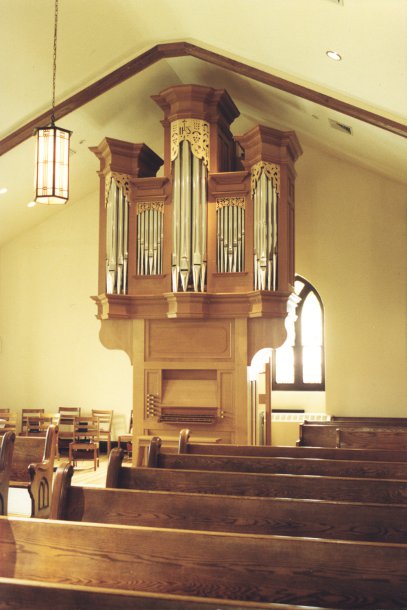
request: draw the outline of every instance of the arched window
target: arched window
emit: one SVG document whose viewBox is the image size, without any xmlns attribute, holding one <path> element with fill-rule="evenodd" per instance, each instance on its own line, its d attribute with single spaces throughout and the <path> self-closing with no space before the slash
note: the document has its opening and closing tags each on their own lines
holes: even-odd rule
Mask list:
<svg viewBox="0 0 407 610">
<path fill-rule="evenodd" d="M 297 306 L 295 321 L 287 320 L 287 338 L 285 342 L 280 348 L 273 350 L 273 389 L 278 390 L 325 390 L 324 341 L 324 318 L 322 301 L 314 287 L 306 279 L 296 275 L 294 287 L 296 294 L 301 300 Z"/>
</svg>

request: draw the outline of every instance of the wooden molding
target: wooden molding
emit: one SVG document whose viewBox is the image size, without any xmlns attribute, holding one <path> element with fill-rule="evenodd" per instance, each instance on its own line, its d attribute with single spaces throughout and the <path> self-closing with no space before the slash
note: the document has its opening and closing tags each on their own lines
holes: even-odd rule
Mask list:
<svg viewBox="0 0 407 610">
<path fill-rule="evenodd" d="M 127 63 L 55 106 L 54 113 L 56 121 L 79 108 L 162 59 L 186 56 L 190 56 L 286 92 L 352 117 L 403 137 L 407 137 L 407 126 L 401 123 L 301 85 L 292 82 L 242 62 L 187 42 L 157 44 Z M 0 156 L 31 137 L 35 128 L 50 122 L 52 110 L 49 109 L 8 135 L 0 141 Z"/>
<path fill-rule="evenodd" d="M 293 296 L 288 292 L 249 291 L 245 293 L 221 293 L 170 292 L 162 294 L 140 295 L 132 295 L 102 294 L 90 297 L 96 302 L 98 309 L 97 318 L 101 320 L 110 319 L 170 319 L 175 318 L 184 319 L 235 318 L 264 318 L 268 319 L 277 318 L 283 321 L 287 314 L 287 303 Z"/>
</svg>

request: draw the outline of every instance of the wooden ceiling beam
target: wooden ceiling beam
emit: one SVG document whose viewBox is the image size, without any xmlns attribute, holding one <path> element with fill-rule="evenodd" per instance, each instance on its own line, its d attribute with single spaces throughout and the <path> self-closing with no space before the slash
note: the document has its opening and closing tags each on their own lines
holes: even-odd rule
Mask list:
<svg viewBox="0 0 407 610">
<path fill-rule="evenodd" d="M 239 61 L 187 42 L 157 44 L 127 63 L 55 106 L 54 113 L 56 121 L 79 108 L 147 68 L 162 59 L 190 56 L 280 90 L 352 117 L 403 137 L 407 137 L 407 125 L 403 124 L 380 115 L 287 80 Z M 52 108 L 48 110 L 11 133 L 0 141 L 0 156 L 31 137 L 35 129 L 50 123 Z"/>
</svg>

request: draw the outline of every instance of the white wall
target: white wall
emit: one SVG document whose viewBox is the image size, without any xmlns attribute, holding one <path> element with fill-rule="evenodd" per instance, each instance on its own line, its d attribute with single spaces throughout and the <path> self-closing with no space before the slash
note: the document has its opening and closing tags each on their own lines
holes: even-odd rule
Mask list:
<svg viewBox="0 0 407 610">
<path fill-rule="evenodd" d="M 379 175 L 304 146 L 304 153 L 297 163 L 296 208 L 296 272 L 310 280 L 319 292 L 325 307 L 326 344 L 326 409 L 329 414 L 407 416 L 407 189 L 405 185 L 387 180 Z"/>
<path fill-rule="evenodd" d="M 98 337 L 100 322 L 95 318 L 96 306 L 89 296 L 97 294 L 98 219 L 99 195 L 96 191 L 93 195 L 81 201 L 69 204 L 47 220 L 3 247 L 0 253 L 0 333 L 2 349 L 0 355 L 0 405 L 20 413 L 22 408 L 41 407 L 52 413 L 60 406 L 81 406 L 84 413 L 94 408 L 113 408 L 115 413 L 114 433 L 126 431 L 132 405 L 132 371 L 129 359 L 123 352 L 106 350 L 101 344 Z M 35 209 L 27 212 L 37 213 Z"/>
</svg>

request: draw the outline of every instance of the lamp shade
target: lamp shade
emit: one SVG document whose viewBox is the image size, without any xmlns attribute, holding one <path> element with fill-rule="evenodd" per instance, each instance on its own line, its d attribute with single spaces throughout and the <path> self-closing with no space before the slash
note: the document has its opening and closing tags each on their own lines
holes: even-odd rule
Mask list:
<svg viewBox="0 0 407 610">
<path fill-rule="evenodd" d="M 35 194 L 35 202 L 43 204 L 65 204 L 69 197 L 69 149 L 71 132 L 51 124 L 51 126 L 43 127 L 36 129 L 36 135 L 37 139 L 36 143 Z"/>
</svg>

